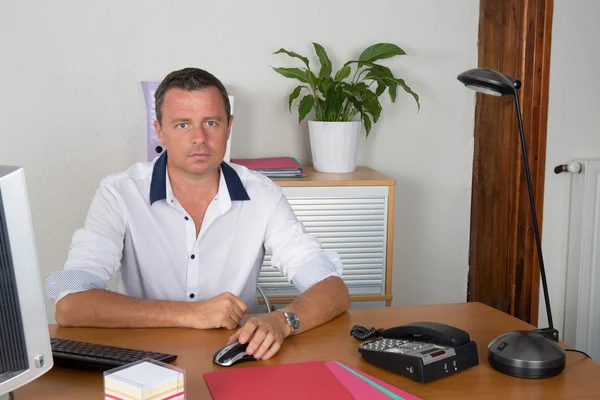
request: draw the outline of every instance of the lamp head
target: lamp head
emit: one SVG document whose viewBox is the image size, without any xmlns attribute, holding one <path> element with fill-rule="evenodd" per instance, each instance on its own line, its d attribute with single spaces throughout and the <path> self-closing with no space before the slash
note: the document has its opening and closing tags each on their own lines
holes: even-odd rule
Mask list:
<svg viewBox="0 0 600 400">
<path fill-rule="evenodd" d="M 474 90 L 485 94 L 489 94 L 497 96 L 501 96 L 507 94 L 514 94 L 515 90 L 520 88 L 521 82 L 518 80 L 509 76 L 491 69 L 483 68 L 476 68 L 464 72 L 458 75 L 457 79 L 467 87 Z"/>
</svg>

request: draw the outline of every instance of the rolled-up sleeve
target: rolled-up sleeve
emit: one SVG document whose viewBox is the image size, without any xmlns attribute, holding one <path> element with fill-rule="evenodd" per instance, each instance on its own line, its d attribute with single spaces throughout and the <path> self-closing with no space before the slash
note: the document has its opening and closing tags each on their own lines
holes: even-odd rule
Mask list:
<svg viewBox="0 0 600 400">
<path fill-rule="evenodd" d="M 339 256 L 335 251 L 322 251 L 321 244 L 317 238 L 307 232 L 292 210 L 289 203 L 280 190 L 274 200 L 270 218 L 267 227 L 265 242 L 265 251 L 271 255 L 271 264 L 280 270 L 283 275 L 301 292 L 303 292 L 318 282 L 330 276 L 342 277 L 343 268 Z"/>
<path fill-rule="evenodd" d="M 55 272 L 48 276 L 46 283 L 46 294 L 55 304 L 66 295 L 91 289 L 106 289 L 107 285 L 111 278 L 120 268 L 126 224 L 122 200 L 113 188 L 103 183 L 97 191 L 89 209 L 83 229 L 79 229 L 74 233 L 67 260 L 63 270 Z"/>
</svg>

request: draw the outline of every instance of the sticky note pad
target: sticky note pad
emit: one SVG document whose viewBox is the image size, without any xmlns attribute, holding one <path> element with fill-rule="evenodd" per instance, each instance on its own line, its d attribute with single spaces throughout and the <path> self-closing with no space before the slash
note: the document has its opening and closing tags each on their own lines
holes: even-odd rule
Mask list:
<svg viewBox="0 0 600 400">
<path fill-rule="evenodd" d="M 169 365 L 148 359 L 134 363 L 105 372 L 104 377 L 105 395 L 105 399 L 116 400 L 167 400 L 165 399 L 182 400 L 185 398 L 185 376 L 184 371 Z"/>
</svg>

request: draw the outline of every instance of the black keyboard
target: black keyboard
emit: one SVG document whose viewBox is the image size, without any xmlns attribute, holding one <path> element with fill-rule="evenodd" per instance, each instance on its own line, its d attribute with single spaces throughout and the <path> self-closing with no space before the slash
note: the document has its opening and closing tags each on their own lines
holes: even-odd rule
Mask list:
<svg viewBox="0 0 600 400">
<path fill-rule="evenodd" d="M 106 370 L 114 368 L 147 358 L 167 363 L 174 361 L 177 357 L 177 355 L 154 352 L 124 348 L 56 338 L 51 338 L 51 343 L 53 359 L 55 365 L 61 367 L 102 370 Z"/>
</svg>

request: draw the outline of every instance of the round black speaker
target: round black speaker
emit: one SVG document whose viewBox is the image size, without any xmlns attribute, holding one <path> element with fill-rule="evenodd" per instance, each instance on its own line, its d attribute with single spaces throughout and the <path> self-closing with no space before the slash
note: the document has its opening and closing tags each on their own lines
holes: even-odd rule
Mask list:
<svg viewBox="0 0 600 400">
<path fill-rule="evenodd" d="M 502 335 L 493 340 L 488 347 L 488 361 L 495 370 L 508 375 L 523 378 L 531 378 L 536 379 L 554 377 L 564 370 L 565 366 L 566 352 L 559 344 L 537 331 L 514 331 Z"/>
</svg>

